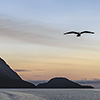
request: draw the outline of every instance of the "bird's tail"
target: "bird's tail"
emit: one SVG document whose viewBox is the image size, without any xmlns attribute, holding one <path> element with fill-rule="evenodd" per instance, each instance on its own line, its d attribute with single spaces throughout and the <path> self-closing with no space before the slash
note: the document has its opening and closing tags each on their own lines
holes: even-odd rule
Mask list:
<svg viewBox="0 0 100 100">
<path fill-rule="evenodd" d="M 65 35 L 66 35 L 66 33 L 62 33 Z"/>
<path fill-rule="evenodd" d="M 94 34 L 94 32 L 90 32 L 93 34 Z"/>
<path fill-rule="evenodd" d="M 80 37 L 81 35 L 82 34 L 77 34 L 77 37 Z"/>
</svg>

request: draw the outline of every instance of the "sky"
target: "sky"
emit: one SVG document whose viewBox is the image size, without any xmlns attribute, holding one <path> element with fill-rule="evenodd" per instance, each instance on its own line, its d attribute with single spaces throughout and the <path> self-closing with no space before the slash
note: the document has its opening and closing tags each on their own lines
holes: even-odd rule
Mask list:
<svg viewBox="0 0 100 100">
<path fill-rule="evenodd" d="M 28 80 L 48 80 L 54 77 L 64 77 L 68 78 L 72 80 L 95 79 L 100 79 L 100 24 L 100 0 L 0 0 L 0 56 L 9 64 L 11 68 L 19 74 L 23 79 Z M 77 38 L 74 34 L 72 35 L 63 35 L 64 32 L 71 31 L 85 31 L 83 30 L 87 30 L 95 32 L 95 34 L 94 35 L 88 34 L 83 34 L 81 37 Z"/>
</svg>

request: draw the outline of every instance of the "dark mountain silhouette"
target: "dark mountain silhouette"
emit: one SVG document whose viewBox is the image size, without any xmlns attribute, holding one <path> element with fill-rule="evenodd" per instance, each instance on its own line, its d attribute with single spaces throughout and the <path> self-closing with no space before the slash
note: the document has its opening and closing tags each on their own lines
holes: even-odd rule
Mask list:
<svg viewBox="0 0 100 100">
<path fill-rule="evenodd" d="M 57 78 L 53 78 L 46 83 L 40 84 L 37 85 L 38 88 L 94 88 L 91 86 L 83 86 L 79 84 L 65 78 L 61 77 L 55 77 Z"/>
<path fill-rule="evenodd" d="M 33 84 L 26 81 L 22 80 L 20 76 L 10 68 L 8 64 L 1 58 L 0 59 L 0 88 L 33 88 L 37 87 Z M 74 82 L 62 77 L 57 77 L 59 78 L 53 78 L 49 81 L 47 83 L 39 84 L 38 83 L 37 88 L 94 88 L 91 86 L 83 86 L 79 84 Z"/>
<path fill-rule="evenodd" d="M 22 80 L 20 76 L 9 67 L 9 65 L 7 65 L 5 61 L 1 58 L 0 59 L 0 88 L 34 88 L 35 86 L 35 85 L 26 81 Z"/>
</svg>

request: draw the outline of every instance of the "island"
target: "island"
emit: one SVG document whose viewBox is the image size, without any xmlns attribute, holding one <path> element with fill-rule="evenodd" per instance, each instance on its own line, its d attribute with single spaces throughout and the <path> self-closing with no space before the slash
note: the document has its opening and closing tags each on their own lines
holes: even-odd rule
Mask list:
<svg viewBox="0 0 100 100">
<path fill-rule="evenodd" d="M 51 79 L 46 83 L 38 84 L 37 87 L 40 88 L 95 88 L 91 86 L 83 86 L 68 79 L 63 77 L 56 77 Z"/>
</svg>

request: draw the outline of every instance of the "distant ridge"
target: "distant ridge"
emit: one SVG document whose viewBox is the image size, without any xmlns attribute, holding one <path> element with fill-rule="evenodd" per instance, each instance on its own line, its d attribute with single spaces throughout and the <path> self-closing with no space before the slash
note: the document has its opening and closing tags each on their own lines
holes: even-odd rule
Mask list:
<svg viewBox="0 0 100 100">
<path fill-rule="evenodd" d="M 0 88 L 33 88 L 36 86 L 34 84 L 27 82 L 21 79 L 21 77 L 8 66 L 10 65 L 6 64 L 6 63 L 1 57 L 0 60 Z"/>
<path fill-rule="evenodd" d="M 36 86 L 33 84 L 23 80 L 21 78 L 16 72 L 12 70 L 8 64 L 1 58 L 0 59 L 0 88 L 94 88 L 91 86 L 83 86 L 68 79 L 63 77 L 57 77 L 53 78 L 46 83 L 39 84 Z"/>
<path fill-rule="evenodd" d="M 63 77 L 55 77 L 57 78 L 53 78 L 46 83 L 38 84 L 37 87 L 40 88 L 94 88 L 91 86 L 83 86 L 68 79 Z"/>
</svg>

